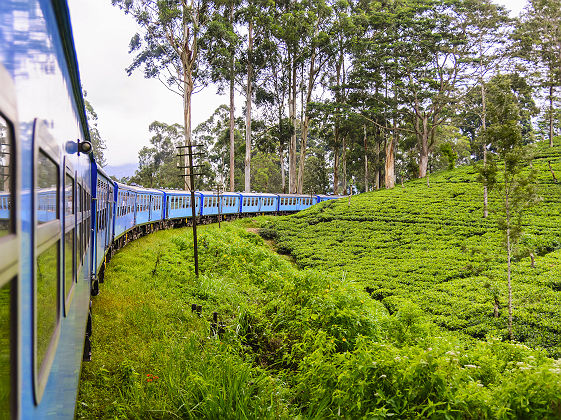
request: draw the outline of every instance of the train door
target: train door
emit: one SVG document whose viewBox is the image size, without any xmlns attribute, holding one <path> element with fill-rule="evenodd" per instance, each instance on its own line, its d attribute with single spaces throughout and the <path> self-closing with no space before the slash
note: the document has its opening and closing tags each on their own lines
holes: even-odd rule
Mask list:
<svg viewBox="0 0 561 420">
<path fill-rule="evenodd" d="M 18 315 L 17 306 L 19 283 L 20 235 L 19 215 L 21 211 L 19 207 L 19 190 L 18 163 L 19 150 L 17 150 L 16 131 L 18 124 L 12 80 L 0 63 L 0 256 L 0 320 L 0 333 L 2 337 L 2 346 L 0 346 L 0 418 L 17 418 L 17 406 L 19 369 L 18 356 Z"/>
</svg>

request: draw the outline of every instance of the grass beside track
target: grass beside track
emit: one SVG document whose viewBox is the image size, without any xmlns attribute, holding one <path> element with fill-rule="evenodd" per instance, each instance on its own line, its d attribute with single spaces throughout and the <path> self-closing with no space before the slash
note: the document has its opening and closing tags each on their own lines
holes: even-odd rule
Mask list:
<svg viewBox="0 0 561 420">
<path fill-rule="evenodd" d="M 504 343 L 498 340 L 478 341 L 439 328 L 414 304 L 389 313 L 382 303 L 370 298 L 361 285 L 343 274 L 298 269 L 294 264 L 271 251 L 260 237 L 244 229 L 251 221 L 244 220 L 232 224 L 205 226 L 199 230 L 201 275 L 197 280 L 193 273 L 191 230 L 185 229 L 161 231 L 133 242 L 117 253 L 108 266 L 101 294 L 93 302 L 93 361 L 83 364 L 76 418 L 191 418 L 220 419 L 364 417 L 375 418 L 449 417 L 454 418 L 554 418 L 561 415 L 561 363 L 523 345 Z M 216 312 L 224 332 L 212 327 L 212 312 Z M 201 317 L 191 311 L 192 304 L 202 305 Z"/>
</svg>

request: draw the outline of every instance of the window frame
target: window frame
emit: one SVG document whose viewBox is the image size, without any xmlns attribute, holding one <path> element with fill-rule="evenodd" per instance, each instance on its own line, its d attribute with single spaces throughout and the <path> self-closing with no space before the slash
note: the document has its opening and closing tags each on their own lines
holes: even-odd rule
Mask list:
<svg viewBox="0 0 561 420">
<path fill-rule="evenodd" d="M 60 252 L 63 269 L 59 275 L 62 279 L 63 303 L 64 317 L 68 316 L 71 303 L 77 281 L 78 255 L 77 232 L 77 180 L 71 163 L 64 157 L 64 178 L 62 191 L 64 191 L 64 211 L 59 210 L 59 215 L 62 216 L 63 230 L 62 234 Z M 72 277 L 70 290 L 66 290 L 67 281 L 66 276 L 66 248 L 65 246 L 66 234 L 72 232 Z M 72 213 L 67 215 L 66 210 L 66 185 L 67 175 L 72 179 Z"/>
<path fill-rule="evenodd" d="M 35 404 L 39 404 L 42 398 L 52 365 L 60 336 L 61 324 L 61 301 L 60 297 L 61 291 L 61 255 L 60 251 L 62 236 L 62 225 L 60 199 L 62 166 L 60 160 L 60 149 L 50 134 L 46 125 L 40 120 L 36 119 L 34 123 L 33 138 L 33 191 L 32 198 L 33 218 L 32 223 L 34 231 L 33 240 L 33 347 L 33 385 Z M 58 242 L 57 279 L 57 303 L 56 324 L 43 360 L 43 366 L 37 366 L 38 357 L 37 352 L 37 258 L 45 251 Z M 41 151 L 56 164 L 58 169 L 57 196 L 56 200 L 57 204 L 56 214 L 58 218 L 38 226 L 37 221 L 37 175 L 36 164 L 38 157 Z"/>
</svg>

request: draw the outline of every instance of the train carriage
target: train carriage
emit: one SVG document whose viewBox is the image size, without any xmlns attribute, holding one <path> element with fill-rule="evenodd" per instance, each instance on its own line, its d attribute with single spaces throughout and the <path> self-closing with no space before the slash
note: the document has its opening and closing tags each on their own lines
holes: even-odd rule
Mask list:
<svg viewBox="0 0 561 420">
<path fill-rule="evenodd" d="M 341 198 L 341 196 L 335 195 L 318 195 L 316 196 L 318 204 L 320 202 L 334 200 Z"/>
<path fill-rule="evenodd" d="M 103 279 L 103 271 L 105 259 L 113 240 L 114 218 L 114 210 L 115 206 L 114 199 L 114 191 L 115 187 L 114 182 L 106 173 L 93 162 L 92 165 L 92 184 L 94 196 L 92 208 L 94 215 L 92 226 L 94 241 L 92 249 L 92 274 L 94 279 Z M 97 280 L 92 286 L 93 295 L 97 294 L 98 290 Z"/>
<path fill-rule="evenodd" d="M 248 193 L 242 192 L 240 194 L 241 198 L 240 213 L 256 213 L 260 212 L 261 204 L 261 194 L 255 193 Z"/>
<path fill-rule="evenodd" d="M 136 187 L 129 186 L 118 182 L 114 182 L 115 187 L 114 192 L 115 209 L 114 224 L 114 240 L 120 237 L 135 226 L 136 206 L 136 201 L 138 190 Z"/>
<path fill-rule="evenodd" d="M 300 211 L 310 207 L 318 202 L 317 196 L 304 195 L 294 194 L 278 194 L 279 199 L 278 212 L 289 212 Z"/>
<path fill-rule="evenodd" d="M 163 212 L 162 205 L 164 197 L 164 191 L 153 189 L 137 188 L 136 205 L 136 220 L 135 225 L 139 226 L 153 222 L 163 220 Z"/>
<path fill-rule="evenodd" d="M 239 193 L 229 192 L 225 192 L 219 196 L 221 196 L 221 214 L 235 214 L 239 213 L 240 203 L 241 199 L 241 195 Z"/>
<path fill-rule="evenodd" d="M 192 217 L 191 196 L 189 192 L 178 190 L 164 190 L 165 196 L 165 216 L 166 220 L 171 219 L 184 218 L 188 218 Z M 201 206 L 201 196 L 199 192 L 195 192 L 195 214 L 200 216 Z"/>
<path fill-rule="evenodd" d="M 200 216 L 215 216 L 219 214 L 233 214 L 239 212 L 240 194 L 231 192 L 225 192 L 218 195 L 217 192 L 200 192 L 202 205 Z"/>
</svg>

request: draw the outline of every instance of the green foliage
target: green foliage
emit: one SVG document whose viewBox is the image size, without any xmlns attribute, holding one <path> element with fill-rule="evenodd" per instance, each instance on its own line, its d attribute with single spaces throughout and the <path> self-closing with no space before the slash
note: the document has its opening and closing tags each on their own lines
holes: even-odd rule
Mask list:
<svg viewBox="0 0 561 420">
<path fill-rule="evenodd" d="M 435 317 L 406 297 L 378 302 L 375 291 L 365 292 L 347 264 L 344 271 L 297 269 L 294 264 L 272 252 L 260 237 L 238 226 L 202 226 L 199 238 L 201 272 L 199 278 L 194 277 L 191 229 L 162 231 L 137 240 L 115 255 L 108 267 L 102 292 L 94 301 L 93 361 L 83 367 L 76 418 L 240 418 L 423 417 L 484 418 L 555 417 L 561 408 L 561 366 L 543 353 L 519 344 L 504 343 L 494 338 L 479 342 L 461 334 L 448 332 L 435 324 Z M 282 222 L 304 218 L 336 216 L 341 203 L 327 202 L 318 213 L 309 210 Z M 236 221 L 236 225 L 253 228 L 259 223 L 266 229 L 278 228 L 276 219 L 268 218 Z M 191 310 L 191 304 L 202 305 L 201 317 Z M 220 326 L 213 325 L 212 312 L 217 312 Z M 351 203 L 355 211 L 358 207 L 357 196 Z"/>
<path fill-rule="evenodd" d="M 489 203 L 491 214 L 488 219 L 482 219 L 481 198 L 482 193 L 475 182 L 477 172 L 468 166 L 431 176 L 430 192 L 421 181 L 410 182 L 401 188 L 353 197 L 350 202 L 346 199 L 324 203 L 290 217 L 274 219 L 262 227 L 269 238 L 275 238 L 277 248 L 291 255 L 300 267 L 325 270 L 341 276 L 344 271 L 349 279 L 363 286 L 375 300 L 380 301 L 393 314 L 403 305 L 414 303 L 437 325 L 473 338 L 483 339 L 488 336 L 507 338 L 507 296 L 506 256 L 503 249 L 503 235 L 499 227 L 501 200 L 499 192 L 503 185 L 503 176 L 497 176 Z M 517 279 L 513 292 L 514 317 L 513 324 L 514 338 L 531 346 L 543 347 L 554 357 L 561 356 L 561 319 L 559 283 L 554 280 L 559 252 L 561 216 L 558 206 L 561 190 L 553 181 L 548 162 L 556 172 L 561 172 L 561 150 L 558 144 L 553 150 L 540 143 L 533 161 L 535 186 L 542 200 L 520 217 L 524 234 L 513 258 L 513 278 Z M 531 267 L 529 253 L 534 253 L 536 269 Z M 499 316 L 493 314 L 497 297 Z M 490 291 L 485 284 L 490 284 L 494 290 Z"/>
</svg>

